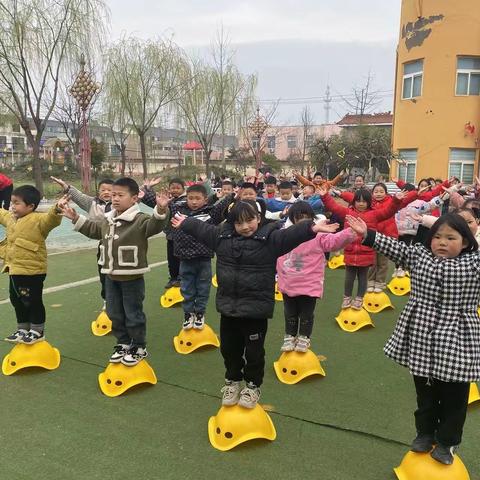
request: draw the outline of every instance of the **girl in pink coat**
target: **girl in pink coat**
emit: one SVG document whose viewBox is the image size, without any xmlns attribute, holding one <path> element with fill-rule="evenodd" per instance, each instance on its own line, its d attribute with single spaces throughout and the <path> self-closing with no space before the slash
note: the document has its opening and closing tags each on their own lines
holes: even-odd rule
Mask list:
<svg viewBox="0 0 480 480">
<path fill-rule="evenodd" d="M 323 289 L 325 266 L 325 252 L 340 250 L 346 245 L 356 240 L 358 236 L 349 228 L 348 228 L 340 232 L 327 234 L 319 233 L 315 238 L 304 243 L 288 253 L 278 258 L 277 263 L 278 286 L 283 295 L 283 299 L 285 319 L 285 336 L 281 351 L 291 351 L 306 352 L 310 346 L 310 339 L 313 327 L 314 313 L 317 298 L 321 298 L 323 294 Z M 303 220 L 311 221 L 315 219 L 315 215 L 311 206 L 307 202 L 298 201 L 291 206 L 288 212 L 288 217 L 293 225 Z"/>
</svg>

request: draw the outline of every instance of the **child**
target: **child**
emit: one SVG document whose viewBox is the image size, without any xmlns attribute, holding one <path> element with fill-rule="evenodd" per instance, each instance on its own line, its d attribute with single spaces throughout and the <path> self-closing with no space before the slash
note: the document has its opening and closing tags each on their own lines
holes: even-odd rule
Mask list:
<svg viewBox="0 0 480 480">
<path fill-rule="evenodd" d="M 274 199 L 276 195 L 277 189 L 277 180 L 274 176 L 270 175 L 265 178 L 264 182 L 265 188 L 265 192 L 263 196 L 263 198 L 268 199 Z"/>
<path fill-rule="evenodd" d="M 44 283 L 47 271 L 47 251 L 45 241 L 50 231 L 60 225 L 62 219 L 59 209 L 61 202 L 50 208 L 47 213 L 39 213 L 35 211 L 40 203 L 40 192 L 34 187 L 30 185 L 24 185 L 13 190 L 11 200 L 11 212 L 0 208 L 0 224 L 6 228 L 6 241 L 3 271 L 9 273 L 9 288 L 10 300 L 16 312 L 17 324 L 17 330 L 4 340 L 14 343 L 34 344 L 45 339 L 44 327 L 45 323 L 45 309 L 42 297 Z"/>
<path fill-rule="evenodd" d="M 172 287 L 180 287 L 180 260 L 175 256 L 174 251 L 173 232 L 171 226 L 169 225 L 165 228 L 165 232 L 167 241 L 167 258 L 169 273 L 169 279 L 164 288 L 168 289 Z M 183 206 L 186 202 L 185 185 L 182 179 L 174 178 L 168 182 L 168 191 L 170 198 L 170 209 L 174 206 Z M 152 187 L 158 183 L 156 178 L 150 182 L 142 189 L 144 193 L 142 200 L 144 204 L 154 207 L 156 203 L 156 194 Z"/>
<path fill-rule="evenodd" d="M 102 220 L 105 214 L 111 210 L 111 196 L 113 180 L 109 179 L 104 179 L 99 182 L 97 194 L 94 198 L 81 192 L 73 186 L 58 178 L 51 176 L 50 179 L 59 184 L 63 189 L 63 194 L 68 194 L 73 201 L 82 209 L 88 213 L 88 217 L 93 220 Z M 101 265 L 98 263 L 100 258 L 100 242 L 97 251 L 97 267 L 101 285 L 101 297 L 104 301 L 103 310 L 105 310 L 105 275 L 101 273 Z"/>
<path fill-rule="evenodd" d="M 285 320 L 285 335 L 281 351 L 291 351 L 306 352 L 310 347 L 310 339 L 313 327 L 314 313 L 317 298 L 321 298 L 323 294 L 323 289 L 325 266 L 325 252 L 342 249 L 346 245 L 356 240 L 358 236 L 349 228 L 348 228 L 336 234 L 326 234 L 318 233 L 314 239 L 303 243 L 290 252 L 280 257 L 277 262 L 278 286 L 283 295 L 283 300 Z M 307 202 L 299 201 L 292 205 L 288 212 L 288 217 L 292 225 L 307 221 L 311 222 L 315 220 L 315 214 L 311 206 Z"/>
<path fill-rule="evenodd" d="M 180 230 L 173 230 L 174 254 L 180 261 L 181 293 L 184 299 L 182 305 L 184 313 L 183 329 L 203 329 L 205 321 L 205 312 L 210 292 L 212 275 L 211 266 L 212 251 L 193 237 Z M 229 195 L 213 206 L 207 204 L 208 199 L 206 187 L 200 184 L 191 185 L 187 190 L 185 203 L 170 206 L 172 216 L 178 213 L 189 217 L 193 217 L 209 223 L 218 224 L 223 221 L 227 207 L 233 201 L 233 195 Z"/>
<path fill-rule="evenodd" d="M 141 212 L 138 205 L 139 186 L 132 178 L 120 178 L 114 182 L 112 190 L 112 210 L 100 221 L 94 221 L 80 215 L 68 206 L 63 206 L 63 215 L 73 221 L 75 230 L 79 231 L 87 237 L 101 240 L 99 263 L 102 267 L 102 273 L 106 274 L 106 303 L 107 313 L 112 322 L 112 330 L 117 340 L 114 350 L 109 360 L 112 363 L 121 363 L 127 366 L 135 366 L 148 355 L 146 348 L 146 318 L 142 308 L 145 292 L 144 273 L 149 271 L 147 260 L 148 238 L 163 231 L 168 221 L 168 197 L 164 195 L 157 195 L 153 217 Z"/>
<path fill-rule="evenodd" d="M 236 201 L 228 215 L 227 222 L 221 226 L 216 227 L 194 219 L 181 216 L 172 220 L 173 226 L 196 238 L 217 254 L 217 271 L 218 287 L 216 299 L 216 306 L 221 315 L 220 326 L 221 353 L 224 359 L 226 370 L 222 405 L 239 405 L 246 408 L 254 408 L 260 398 L 260 387 L 263 381 L 265 358 L 264 344 L 268 321 L 273 315 L 274 305 L 275 269 L 277 258 L 291 250 L 303 242 L 314 238 L 317 232 L 333 232 L 339 225 L 316 225 L 311 222 L 302 222 L 287 229 L 280 230 L 277 223 L 266 223 L 255 201 Z M 242 389 L 241 381 L 246 380 L 246 387 Z"/>
<path fill-rule="evenodd" d="M 367 289 L 367 276 L 369 268 L 373 265 L 375 257 L 375 252 L 369 247 L 362 245 L 361 241 L 358 240 L 346 246 L 344 250 L 344 256 L 346 268 L 345 275 L 344 298 L 341 306 L 342 310 L 351 307 L 358 310 L 362 309 L 363 299 Z M 392 203 L 381 209 L 373 210 L 371 205 L 372 203 L 372 196 L 369 190 L 363 189 L 356 190 L 353 199 L 352 206 L 346 207 L 338 204 L 328 193 L 325 188 L 321 188 L 320 193 L 326 209 L 339 217 L 343 222 L 347 214 L 357 216 L 364 219 L 371 229 L 378 229 L 378 223 L 391 217 L 401 208 L 401 202 L 406 196 L 404 192 L 397 193 Z M 358 278 L 358 284 L 357 295 L 352 302 L 352 295 L 355 278 Z"/>
<path fill-rule="evenodd" d="M 464 219 L 456 214 L 449 213 L 438 219 L 429 232 L 426 245 L 418 244 L 408 246 L 391 238 L 367 229 L 367 225 L 361 219 L 347 218 L 351 227 L 365 239 L 363 243 L 381 252 L 392 260 L 406 265 L 410 273 L 411 283 L 411 294 L 392 335 L 384 348 L 385 354 L 401 365 L 408 367 L 413 377 L 417 395 L 418 408 L 415 413 L 417 435 L 410 449 L 416 452 L 430 452 L 434 459 L 444 464 L 451 464 L 454 459 L 453 454 L 461 441 L 467 408 L 470 383 L 480 380 L 480 320 L 477 309 L 480 292 L 480 256 L 477 243 Z"/>
</svg>

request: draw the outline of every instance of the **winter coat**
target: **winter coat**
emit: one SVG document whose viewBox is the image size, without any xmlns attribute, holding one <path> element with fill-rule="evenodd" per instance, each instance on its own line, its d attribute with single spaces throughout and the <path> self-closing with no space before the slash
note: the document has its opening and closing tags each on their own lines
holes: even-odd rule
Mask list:
<svg viewBox="0 0 480 480">
<path fill-rule="evenodd" d="M 442 200 L 438 196 L 428 202 L 419 199 L 415 200 L 405 207 L 398 211 L 395 215 L 395 221 L 399 235 L 417 235 L 419 224 L 419 222 L 411 217 L 410 212 L 421 214 L 431 212 L 442 205 Z"/>
<path fill-rule="evenodd" d="M 443 187 L 448 188 L 450 187 L 450 182 L 447 180 L 443 182 L 443 183 L 432 188 L 430 190 L 424 191 L 418 194 L 418 199 L 423 201 L 428 202 L 442 194 L 444 191 Z M 406 182 L 399 180 L 396 185 L 401 189 L 403 189 L 406 183 Z M 438 217 L 440 214 L 440 209 L 435 209 L 431 211 L 433 215 Z"/>
<path fill-rule="evenodd" d="M 9 177 L 3 174 L 0 174 L 0 190 L 4 190 L 5 188 L 10 186 L 13 184 L 13 180 Z"/>
<path fill-rule="evenodd" d="M 89 218 L 95 220 L 100 220 L 104 217 L 105 213 L 108 213 L 111 209 L 111 201 L 106 202 L 102 200 L 97 197 L 94 197 L 84 194 L 74 187 L 70 185 L 66 191 L 67 194 L 71 196 L 72 200 L 81 208 L 87 213 Z"/>
<path fill-rule="evenodd" d="M 346 207 L 338 204 L 328 193 L 322 197 L 326 210 L 331 212 L 340 218 L 343 224 L 346 215 L 350 215 L 355 217 L 362 218 L 370 229 L 377 230 L 379 222 L 394 216 L 396 211 L 401 207 L 401 201 L 394 197 L 392 202 L 384 208 L 375 210 L 371 209 L 361 212 L 355 209 L 353 205 Z M 356 266 L 361 267 L 370 266 L 375 263 L 375 253 L 372 248 L 362 244 L 361 238 L 347 245 L 344 249 L 344 261 L 347 266 Z"/>
<path fill-rule="evenodd" d="M 45 241 L 50 231 L 61 224 L 62 218 L 56 211 L 56 207 L 52 206 L 47 213 L 32 212 L 17 220 L 8 210 L 0 209 L 0 224 L 6 227 L 6 238 L 3 243 L 2 254 L 4 261 L 2 272 L 7 272 L 11 275 L 29 275 L 46 274 L 47 270 L 47 250 Z"/>
<path fill-rule="evenodd" d="M 410 246 L 380 234 L 369 231 L 364 242 L 396 263 L 402 265 L 410 272 L 411 290 L 408 302 L 401 314 L 393 333 L 384 348 L 385 354 L 400 364 L 407 367 L 413 375 L 434 378 L 446 382 L 472 382 L 480 380 L 480 318 L 477 311 L 480 293 L 480 253 L 476 251 L 448 259 L 434 256 L 432 252 L 420 244 Z"/>
<path fill-rule="evenodd" d="M 272 317 L 274 309 L 275 273 L 277 258 L 287 253 L 302 243 L 315 237 L 311 222 L 303 222 L 286 229 L 279 229 L 278 223 L 271 223 L 260 225 L 256 233 L 250 237 L 244 237 L 236 234 L 233 226 L 227 223 L 217 227 L 189 218 L 184 221 L 181 226 L 182 231 L 194 237 L 216 252 L 217 257 L 216 268 L 218 287 L 216 297 L 216 309 L 223 315 L 229 317 L 263 319 Z"/>
<path fill-rule="evenodd" d="M 324 276 L 326 260 L 325 259 L 325 252 L 336 251 L 341 249 L 346 245 L 356 240 L 358 236 L 349 228 L 337 233 L 328 234 L 318 233 L 315 238 L 303 243 L 285 255 L 281 256 L 277 261 L 278 286 L 280 291 L 291 297 L 303 295 L 322 298 L 323 294 Z"/>
<path fill-rule="evenodd" d="M 344 175 L 341 173 L 339 174 L 331 180 L 324 180 L 319 184 L 315 184 L 307 178 L 297 173 L 294 174 L 297 181 L 301 183 L 304 186 L 313 186 L 318 194 L 321 188 L 325 187 L 328 189 L 338 184 L 343 179 Z"/>
<path fill-rule="evenodd" d="M 98 263 L 101 267 L 101 273 L 116 276 L 142 275 L 150 270 L 147 261 L 148 238 L 161 232 L 168 225 L 169 213 L 159 214 L 155 206 L 152 217 L 140 211 L 139 206 L 135 204 L 127 210 L 119 215 L 113 209 L 98 221 L 90 220 L 81 215 L 74 224 L 74 230 L 78 231 L 89 238 L 101 240 L 99 248 L 100 256 Z"/>
</svg>

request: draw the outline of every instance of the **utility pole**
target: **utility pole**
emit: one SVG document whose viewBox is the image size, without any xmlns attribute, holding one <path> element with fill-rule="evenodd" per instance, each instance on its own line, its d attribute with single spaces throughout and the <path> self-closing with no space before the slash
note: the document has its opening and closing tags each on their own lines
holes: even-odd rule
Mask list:
<svg viewBox="0 0 480 480">
<path fill-rule="evenodd" d="M 327 85 L 325 95 L 324 103 L 325 117 L 325 123 L 329 125 L 330 118 L 330 114 L 332 99 L 330 92 L 330 88 L 328 84 Z"/>
</svg>

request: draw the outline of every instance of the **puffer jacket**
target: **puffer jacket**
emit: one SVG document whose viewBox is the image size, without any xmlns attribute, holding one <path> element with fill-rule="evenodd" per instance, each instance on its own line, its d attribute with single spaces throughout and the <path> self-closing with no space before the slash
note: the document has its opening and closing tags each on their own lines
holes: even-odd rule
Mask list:
<svg viewBox="0 0 480 480">
<path fill-rule="evenodd" d="M 188 218 L 181 224 L 181 230 L 187 234 L 192 236 L 216 252 L 217 258 L 216 264 L 218 287 L 216 297 L 216 308 L 222 315 L 241 319 L 246 318 L 260 319 L 271 318 L 274 310 L 275 274 L 277 258 L 287 253 L 302 243 L 315 237 L 312 227 L 312 222 L 303 222 L 286 229 L 281 229 L 278 222 L 273 223 L 261 224 L 256 233 L 250 237 L 244 237 L 237 234 L 232 225 L 228 223 L 218 226 L 211 225 L 192 218 Z"/>
<path fill-rule="evenodd" d="M 322 197 L 326 210 L 330 211 L 338 217 L 343 223 L 347 214 L 364 220 L 369 229 L 377 231 L 380 223 L 394 216 L 397 211 L 402 207 L 402 202 L 395 197 L 392 197 L 392 201 L 383 208 L 375 210 L 371 209 L 361 212 L 357 210 L 351 205 L 347 207 L 338 204 L 328 193 Z M 362 244 L 361 239 L 358 239 L 344 247 L 344 258 L 346 266 L 353 266 L 364 267 L 373 265 L 375 262 L 375 253 L 373 249 Z M 348 223 L 344 226 L 348 227 Z"/>
<path fill-rule="evenodd" d="M 52 206 L 47 213 L 34 212 L 17 219 L 8 211 L 0 208 L 0 224 L 6 227 L 6 239 L 2 242 L 2 246 L 0 251 L 3 256 L 4 264 L 2 272 L 7 272 L 11 275 L 29 275 L 46 274 L 47 270 L 47 250 L 45 241 L 50 231 L 54 228 L 60 225 L 63 217 L 56 212 L 56 206 Z"/>
</svg>

